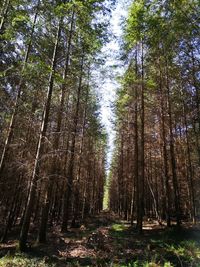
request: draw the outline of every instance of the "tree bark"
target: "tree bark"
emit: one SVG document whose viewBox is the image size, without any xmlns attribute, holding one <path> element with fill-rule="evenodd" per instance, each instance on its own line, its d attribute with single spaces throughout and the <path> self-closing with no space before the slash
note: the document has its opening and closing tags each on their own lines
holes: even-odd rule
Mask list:
<svg viewBox="0 0 200 267">
<path fill-rule="evenodd" d="M 40 133 L 35 160 L 34 168 L 33 171 L 32 178 L 29 195 L 22 227 L 21 230 L 19 242 L 19 247 L 21 251 L 22 251 L 26 250 L 27 246 L 26 245 L 28 232 L 29 230 L 31 217 L 33 212 L 35 199 L 36 195 L 36 191 L 37 183 L 39 176 L 40 163 L 41 157 L 43 153 L 49 118 L 49 116 L 51 101 L 53 89 L 54 80 L 54 76 L 56 65 L 56 60 L 58 49 L 59 41 L 61 33 L 62 22 L 63 18 L 60 18 L 57 30 L 56 39 L 54 46 L 54 49 L 52 59 L 51 71 L 49 79 L 49 83 L 47 93 L 47 97 L 44 109 L 43 116 Z"/>
<path fill-rule="evenodd" d="M 79 208 L 79 201 L 80 203 L 79 196 L 79 185 L 81 173 L 82 156 L 83 150 L 84 141 L 85 131 L 85 127 L 87 115 L 87 108 L 89 92 L 89 77 L 90 73 L 88 73 L 88 83 L 86 95 L 85 102 L 84 110 L 82 127 L 81 134 L 81 138 L 79 152 L 79 164 L 78 169 L 77 178 L 75 182 L 74 197 L 74 210 L 72 227 L 76 225 L 76 221 L 78 216 Z"/>
<path fill-rule="evenodd" d="M 72 14 L 72 16 L 71 21 L 70 30 L 68 39 L 67 52 L 65 64 L 65 69 L 63 75 L 63 79 L 64 81 L 61 88 L 61 97 L 60 102 L 57 119 L 57 125 L 56 130 L 55 137 L 53 141 L 53 153 L 57 153 L 56 152 L 59 147 L 60 133 L 62 126 L 64 105 L 66 93 L 66 81 L 68 74 L 70 55 L 72 37 L 74 21 L 74 17 L 75 13 L 73 9 Z M 57 161 L 53 159 L 52 166 L 50 172 L 49 178 L 47 184 L 47 190 L 45 194 L 45 197 L 42 209 L 41 221 L 40 223 L 38 239 L 39 242 L 42 243 L 46 242 L 46 235 L 48 218 L 53 187 L 54 186 L 56 166 L 57 165 Z"/>
<path fill-rule="evenodd" d="M 168 161 L 168 155 L 167 150 L 166 135 L 165 116 L 164 97 L 163 90 L 162 79 L 161 66 L 159 66 L 160 71 L 159 84 L 160 97 L 161 115 L 161 126 L 162 144 L 163 160 L 164 172 L 164 176 L 165 194 L 166 212 L 166 217 L 167 225 L 169 228 L 171 224 L 170 213 L 170 189 L 169 180 Z"/>
<path fill-rule="evenodd" d="M 137 222 L 137 227 L 139 234 L 142 234 L 143 223 L 144 207 L 144 185 L 145 171 L 145 167 L 144 148 L 145 141 L 144 138 L 144 126 L 145 114 L 144 95 L 144 54 L 143 41 L 142 39 L 141 50 L 141 133 L 140 148 L 139 177 L 139 201 L 138 205 Z"/>
<path fill-rule="evenodd" d="M 4 145 L 3 150 L 0 161 L 0 179 L 2 179 L 2 177 L 5 165 L 9 156 L 9 148 L 13 138 L 14 130 L 16 124 L 18 112 L 19 106 L 20 108 L 21 93 L 23 89 L 23 74 L 26 67 L 26 65 L 28 61 L 32 45 L 33 37 L 35 29 L 40 4 L 40 0 L 39 0 L 37 4 L 36 11 L 33 22 L 33 25 L 31 31 L 29 42 L 26 50 L 22 68 L 20 81 L 18 86 L 16 99 L 14 104 L 13 111 L 10 122 L 8 130 L 6 139 Z"/>
<path fill-rule="evenodd" d="M 188 171 L 188 183 L 189 189 L 190 201 L 192 220 L 195 225 L 196 221 L 196 213 L 195 196 L 195 192 L 194 183 L 193 178 L 194 180 L 193 171 L 192 163 L 191 159 L 191 155 L 190 150 L 191 152 L 189 139 L 188 132 L 188 125 L 187 120 L 186 109 L 184 99 L 183 101 L 183 110 L 185 129 L 186 139 L 187 153 Z"/>
<path fill-rule="evenodd" d="M 84 58 L 84 53 L 83 53 L 81 61 L 81 66 L 78 89 L 77 96 L 77 100 L 74 119 L 72 132 L 71 149 L 70 153 L 69 164 L 66 177 L 67 179 L 67 183 L 66 190 L 64 194 L 63 212 L 63 216 L 61 230 L 62 232 L 66 232 L 68 230 L 69 210 L 69 204 L 71 197 L 72 193 L 73 179 L 74 179 L 73 175 L 74 169 L 75 151 L 76 139 L 78 122 L 78 118 L 80 105 L 80 101 L 82 85 L 83 72 Z"/>
<path fill-rule="evenodd" d="M 177 172 L 176 162 L 174 144 L 173 127 L 172 116 L 171 99 L 170 90 L 169 79 L 168 68 L 168 64 L 166 59 L 166 83 L 167 95 L 168 107 L 169 125 L 169 131 L 170 137 L 169 135 L 170 151 L 171 161 L 172 175 L 172 179 L 174 191 L 174 202 L 176 214 L 176 220 L 177 226 L 180 226 L 181 221 L 180 218 L 180 198 L 178 185 Z"/>
<path fill-rule="evenodd" d="M 135 107 L 134 112 L 135 116 L 134 121 L 134 127 L 135 131 L 134 138 L 134 153 L 135 151 L 134 160 L 134 183 L 136 187 L 136 196 L 137 214 L 138 212 L 139 194 L 139 188 L 138 165 L 138 88 L 136 85 L 135 90 Z M 137 79 L 138 77 L 138 70 L 137 47 L 136 47 L 135 66 L 135 73 Z M 131 217 L 131 225 L 133 225 L 134 207 L 134 202 L 132 206 Z M 135 201 L 133 200 L 132 200 L 133 202 Z"/>
</svg>

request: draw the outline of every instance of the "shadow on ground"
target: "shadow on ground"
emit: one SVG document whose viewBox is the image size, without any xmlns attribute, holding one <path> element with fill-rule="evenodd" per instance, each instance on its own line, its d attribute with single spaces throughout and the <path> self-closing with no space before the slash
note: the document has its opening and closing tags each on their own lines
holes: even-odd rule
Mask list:
<svg viewBox="0 0 200 267">
<path fill-rule="evenodd" d="M 24 267 L 47 267 L 82 266 L 136 266 L 156 267 L 163 266 L 167 267 L 174 266 L 187 267 L 191 266 L 196 267 L 200 266 L 200 231 L 199 227 L 193 227 L 186 225 L 179 229 L 174 227 L 167 229 L 156 224 L 157 222 L 145 223 L 144 232 L 142 236 L 138 235 L 137 230 L 124 222 L 118 221 L 116 223 L 116 218 L 112 218 L 106 214 L 100 214 L 102 215 L 87 219 L 86 224 L 77 229 L 71 229 L 67 234 L 61 234 L 57 228 L 54 228 L 49 235 L 48 243 L 44 245 L 32 244 L 32 246 L 27 254 L 22 254 L 17 252 L 17 242 L 14 240 L 0 246 L 0 267 L 13 267 L 17 266 Z"/>
</svg>

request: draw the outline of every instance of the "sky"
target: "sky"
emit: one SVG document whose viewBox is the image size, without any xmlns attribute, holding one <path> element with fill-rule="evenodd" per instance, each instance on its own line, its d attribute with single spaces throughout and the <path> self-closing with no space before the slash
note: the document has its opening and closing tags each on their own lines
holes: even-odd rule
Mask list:
<svg viewBox="0 0 200 267">
<path fill-rule="evenodd" d="M 111 38 L 110 42 L 103 47 L 102 52 L 106 57 L 106 62 L 105 66 L 108 72 L 104 81 L 100 87 L 101 109 L 101 116 L 102 122 L 105 126 L 108 134 L 108 145 L 107 164 L 108 170 L 111 163 L 114 146 L 115 132 L 113 123 L 115 119 L 113 107 L 113 104 L 116 99 L 116 95 L 119 85 L 116 79 L 116 76 L 120 75 L 124 72 L 119 63 L 120 42 L 122 35 L 122 28 L 121 23 L 123 19 L 127 16 L 127 10 L 128 4 L 131 0 L 118 0 L 115 8 L 112 12 L 111 22 L 111 31 L 115 38 Z M 115 69 L 111 68 L 113 65 L 120 66 Z"/>
</svg>

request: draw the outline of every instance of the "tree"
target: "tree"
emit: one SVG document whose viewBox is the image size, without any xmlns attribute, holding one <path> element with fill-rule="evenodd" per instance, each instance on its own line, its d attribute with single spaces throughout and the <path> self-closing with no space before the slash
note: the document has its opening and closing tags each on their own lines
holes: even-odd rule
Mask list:
<svg viewBox="0 0 200 267">
<path fill-rule="evenodd" d="M 166 219 L 168 227 L 175 218 L 178 227 L 181 222 L 181 218 L 190 217 L 195 223 L 196 209 L 196 194 L 198 189 L 194 190 L 194 184 L 198 185 L 198 169 L 199 149 L 197 133 L 198 129 L 198 94 L 196 90 L 198 77 L 197 72 L 197 64 L 199 52 L 194 45 L 200 42 L 197 31 L 199 4 L 195 1 L 184 1 L 177 3 L 165 1 L 161 4 L 156 1 L 142 1 L 138 0 L 131 4 L 124 31 L 124 42 L 123 55 L 127 68 L 123 77 L 118 102 L 122 104 L 117 109 L 117 119 L 120 123 L 116 125 L 118 134 L 116 142 L 117 146 L 111 171 L 110 208 L 116 211 L 115 201 L 117 201 L 120 213 L 127 210 L 123 205 L 120 194 L 125 194 L 127 199 L 131 199 L 128 210 L 131 214 L 131 224 L 136 217 L 138 231 L 141 232 L 143 216 L 154 217 L 161 223 Z M 122 166 L 121 162 L 128 161 L 127 165 L 131 165 L 134 158 L 134 181 L 129 180 L 131 169 L 122 172 Z M 126 188 L 125 193 L 120 189 L 122 184 L 128 180 L 133 189 Z M 133 125 L 131 137 L 127 137 L 131 130 L 124 125 Z M 127 159 L 125 155 L 129 153 L 130 145 L 133 156 Z M 134 117 L 128 115 L 132 109 Z M 135 97 L 131 91 L 136 91 Z M 132 67 L 136 65 L 136 72 Z M 118 192 L 118 197 L 116 200 L 116 192 Z M 183 203 L 188 203 L 186 207 Z M 127 141 L 129 146 L 125 145 Z M 185 161 L 182 156 L 185 155 Z"/>
</svg>

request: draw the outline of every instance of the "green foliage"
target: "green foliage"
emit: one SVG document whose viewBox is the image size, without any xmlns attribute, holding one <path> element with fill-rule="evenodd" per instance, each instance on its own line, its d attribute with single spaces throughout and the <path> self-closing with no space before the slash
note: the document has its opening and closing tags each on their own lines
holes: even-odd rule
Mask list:
<svg viewBox="0 0 200 267">
<path fill-rule="evenodd" d="M 114 264 L 110 266 L 119 267 L 175 267 L 169 262 L 165 262 L 164 265 L 160 265 L 160 264 L 153 261 L 143 262 L 145 261 L 140 261 L 136 260 L 138 261 L 132 261 L 129 263 L 125 264 L 121 263 L 123 264 Z"/>
<path fill-rule="evenodd" d="M 120 96 L 117 103 L 118 108 L 121 112 L 125 109 L 123 108 L 126 108 L 130 100 L 130 97 L 128 93 L 124 91 L 123 91 Z"/>
<path fill-rule="evenodd" d="M 190 262 L 198 260 L 200 263 L 200 248 L 197 243 L 191 240 L 186 240 L 188 241 L 183 241 L 176 245 L 175 244 L 167 245 L 166 246 L 167 251 L 171 252 L 178 257 L 183 257 Z"/>
<path fill-rule="evenodd" d="M 144 37 L 143 33 L 144 35 L 144 1 L 142 0 L 137 0 L 139 1 L 134 1 L 130 8 L 128 17 L 127 22 L 127 26 L 125 36 L 125 41 L 127 42 L 127 46 L 129 49 L 133 47 L 133 45 L 137 43 L 137 41 L 139 41 Z"/>
<path fill-rule="evenodd" d="M 119 240 L 117 240 L 118 245 L 123 245 L 122 239 L 120 242 L 120 238 L 128 238 L 130 235 L 130 231 L 129 231 L 127 226 L 122 223 L 117 223 L 119 224 L 113 224 L 110 230 L 110 235 L 115 238 L 119 238 Z"/>
<path fill-rule="evenodd" d="M 17 254 L 13 256 L 9 255 L 7 255 L 0 259 L 0 267 L 55 267 L 56 265 L 52 263 L 48 263 L 48 261 L 46 258 L 40 259 L 42 258 L 32 258 L 25 254 Z"/>
<path fill-rule="evenodd" d="M 124 231 L 126 228 L 124 224 L 113 224 L 111 229 L 114 231 L 119 232 Z"/>
<path fill-rule="evenodd" d="M 74 3 L 72 2 L 68 3 L 63 3 L 55 7 L 55 15 L 59 16 L 57 17 L 62 17 L 67 15 L 69 11 L 73 9 L 74 7 Z"/>
<path fill-rule="evenodd" d="M 20 14 L 16 16 L 12 21 L 12 27 L 16 27 L 20 25 L 21 24 L 27 23 L 29 21 L 29 17 L 26 15 L 25 15 Z"/>
</svg>

